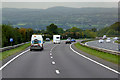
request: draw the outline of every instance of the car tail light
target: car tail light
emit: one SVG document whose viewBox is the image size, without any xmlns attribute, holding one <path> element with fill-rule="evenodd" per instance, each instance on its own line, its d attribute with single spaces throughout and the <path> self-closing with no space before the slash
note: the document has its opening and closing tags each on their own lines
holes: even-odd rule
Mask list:
<svg viewBox="0 0 120 80">
<path fill-rule="evenodd" d="M 33 44 L 30 45 L 33 46 Z"/>
<path fill-rule="evenodd" d="M 37 45 L 40 46 L 40 44 Z"/>
</svg>

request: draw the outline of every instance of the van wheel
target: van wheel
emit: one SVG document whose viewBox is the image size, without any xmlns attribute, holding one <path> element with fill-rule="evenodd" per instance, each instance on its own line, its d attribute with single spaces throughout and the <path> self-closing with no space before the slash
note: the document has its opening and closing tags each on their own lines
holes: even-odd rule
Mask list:
<svg viewBox="0 0 120 80">
<path fill-rule="evenodd" d="M 32 49 L 29 50 L 32 51 Z"/>
<path fill-rule="evenodd" d="M 41 50 L 44 50 L 44 48 L 41 48 Z"/>
</svg>

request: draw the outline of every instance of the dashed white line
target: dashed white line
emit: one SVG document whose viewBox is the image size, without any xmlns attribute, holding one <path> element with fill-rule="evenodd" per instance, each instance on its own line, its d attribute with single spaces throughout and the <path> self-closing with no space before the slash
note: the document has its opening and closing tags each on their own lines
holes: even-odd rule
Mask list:
<svg viewBox="0 0 120 80">
<path fill-rule="evenodd" d="M 57 46 L 56 44 L 51 50 L 50 52 Z"/>
<path fill-rule="evenodd" d="M 49 54 L 52 55 L 52 53 Z"/>
<path fill-rule="evenodd" d="M 51 55 L 51 60 L 53 58 Z"/>
<path fill-rule="evenodd" d="M 0 70 L 2 70 L 4 68 L 13 61 L 20 56 L 29 51 L 31 50 L 29 49 L 25 51 L 16 56 L 9 61 L 1 67 L 0 66 Z"/>
<path fill-rule="evenodd" d="M 111 68 L 100 63 L 90 58 L 83 55 L 76 51 L 71 47 L 72 45 L 71 43 L 70 45 L 70 49 L 77 54 L 86 59 L 99 65 L 115 73 L 120 74 L 120 72 L 117 71 Z"/>
<path fill-rule="evenodd" d="M 54 71 L 57 73 L 55 74 L 60 74 L 60 71 L 58 70 Z"/>
<path fill-rule="evenodd" d="M 51 57 L 50 56 L 51 60 L 53 57 L 51 51 L 52 53 L 52 50 L 58 45 L 56 45 L 51 49 L 50 53 Z M 56 74 L 60 74 L 60 71 L 59 70 L 55 70 Z M 57 63 L 54 61 L 52 61 L 52 64 L 55 65 Z"/>
<path fill-rule="evenodd" d="M 52 61 L 52 64 L 55 65 L 55 63 L 56 62 Z"/>
</svg>

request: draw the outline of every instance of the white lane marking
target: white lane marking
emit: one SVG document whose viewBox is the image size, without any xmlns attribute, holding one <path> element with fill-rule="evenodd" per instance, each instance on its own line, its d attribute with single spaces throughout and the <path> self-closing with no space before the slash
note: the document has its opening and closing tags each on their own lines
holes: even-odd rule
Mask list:
<svg viewBox="0 0 120 80">
<path fill-rule="evenodd" d="M 55 65 L 55 63 L 56 62 L 52 61 L 52 64 Z"/>
<path fill-rule="evenodd" d="M 60 74 L 60 71 L 58 70 L 56 70 L 56 74 Z"/>
<path fill-rule="evenodd" d="M 16 56 L 10 60 L 5 64 L 1 67 L 0 66 L 0 70 L 2 70 L 4 68 L 13 61 L 20 56 L 29 51 L 31 50 L 29 49 L 25 51 Z"/>
<path fill-rule="evenodd" d="M 56 45 L 50 50 L 50 54 L 52 51 L 57 45 Z"/>
<path fill-rule="evenodd" d="M 53 58 L 51 55 L 51 60 Z"/>
<path fill-rule="evenodd" d="M 52 53 L 49 54 L 52 55 Z"/>
<path fill-rule="evenodd" d="M 77 54 L 84 58 L 97 64 L 109 70 L 118 74 L 120 74 L 120 72 L 117 71 L 111 68 L 100 63 L 90 58 L 83 55 L 76 51 L 71 47 L 72 45 L 71 43 L 70 48 L 71 50 Z"/>
<path fill-rule="evenodd" d="M 56 45 L 50 50 L 52 51 L 55 47 Z"/>
</svg>

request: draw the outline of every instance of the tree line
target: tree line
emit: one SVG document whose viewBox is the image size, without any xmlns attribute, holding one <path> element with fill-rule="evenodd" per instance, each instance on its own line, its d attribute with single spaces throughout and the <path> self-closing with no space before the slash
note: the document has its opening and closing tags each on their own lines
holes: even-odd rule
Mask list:
<svg viewBox="0 0 120 80">
<path fill-rule="evenodd" d="M 43 38 L 46 39 L 44 38 L 48 38 L 52 39 L 53 35 L 57 34 L 61 35 L 61 39 L 67 39 L 69 37 L 77 39 L 86 38 L 96 38 L 96 37 L 105 35 L 110 36 L 118 36 L 119 38 L 120 32 L 120 25 L 119 25 L 120 23 L 118 22 L 115 23 L 109 27 L 106 27 L 102 29 L 98 30 L 95 28 L 83 30 L 79 28 L 75 27 L 69 28 L 71 29 L 66 29 L 66 30 L 62 28 L 60 28 L 56 25 L 52 23 L 53 24 L 48 25 L 45 30 L 34 30 L 30 28 L 14 28 L 10 25 L 4 24 L 2 26 L 2 47 L 8 46 L 11 45 L 10 41 L 10 37 L 11 38 L 15 39 L 13 41 L 13 45 L 16 44 L 18 44 L 24 42 L 30 41 L 32 34 L 39 34 L 44 35 Z"/>
<path fill-rule="evenodd" d="M 25 29 L 27 28 L 14 28 L 10 25 L 3 24 L 2 27 L 2 47 L 9 46 L 11 45 L 10 38 L 13 38 L 12 46 L 13 45 L 25 42 L 30 41 L 31 37 L 31 36 L 33 33 L 33 29 L 29 28 Z"/>
<path fill-rule="evenodd" d="M 45 39 L 47 37 L 48 37 L 52 39 L 52 35 L 56 34 L 60 34 L 62 37 L 62 39 L 65 39 L 69 37 L 78 39 L 81 38 L 90 38 L 103 37 L 101 36 L 105 35 L 109 37 L 114 37 L 115 36 L 120 37 L 120 22 L 116 22 L 110 26 L 103 28 L 98 30 L 97 28 L 87 29 L 83 30 L 79 28 L 75 27 L 73 27 L 69 29 L 65 30 L 62 28 L 57 27 L 57 25 L 53 24 L 53 23 L 46 27 L 46 30 L 40 30 L 39 33 L 44 34 Z"/>
<path fill-rule="evenodd" d="M 120 22 L 115 22 L 115 23 L 108 27 L 103 28 L 98 31 L 97 34 L 99 36 L 101 36 L 105 34 L 108 36 L 112 37 L 116 36 L 120 37 Z"/>
<path fill-rule="evenodd" d="M 67 39 L 69 37 L 78 39 L 81 38 L 95 38 L 96 36 L 96 30 L 92 29 L 83 30 L 79 28 L 75 27 L 73 27 L 69 29 L 65 30 L 62 28 L 57 27 L 57 25 L 56 25 L 52 23 L 53 24 L 51 24 L 45 28 L 47 29 L 45 30 L 41 30 L 40 33 L 44 34 L 44 38 L 48 37 L 52 39 L 52 36 L 56 34 L 62 35 L 61 36 L 62 39 Z"/>
</svg>

